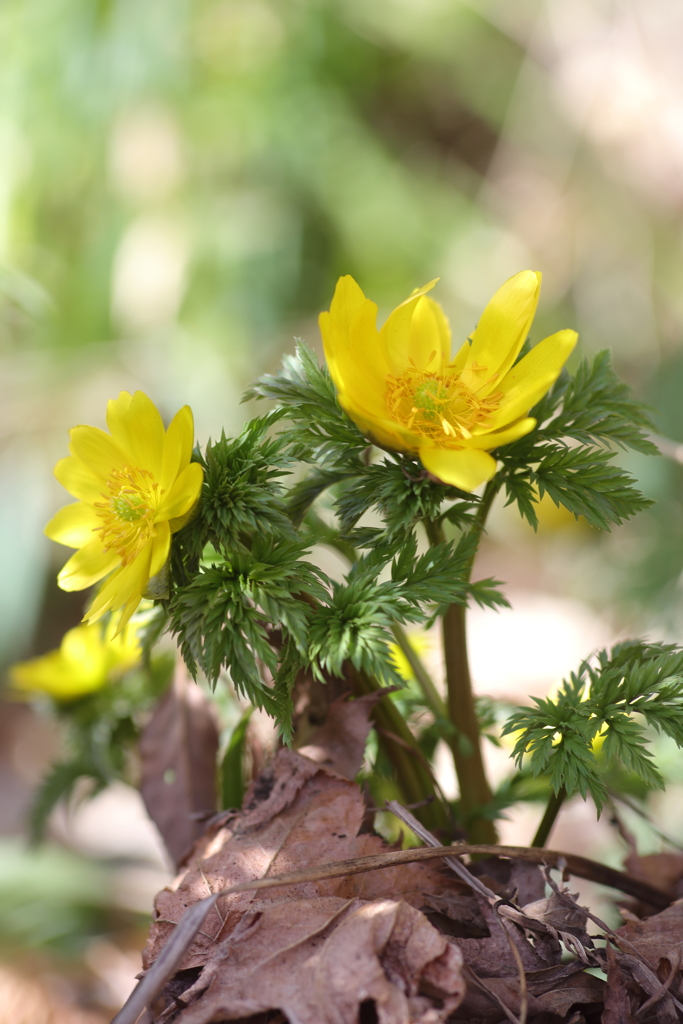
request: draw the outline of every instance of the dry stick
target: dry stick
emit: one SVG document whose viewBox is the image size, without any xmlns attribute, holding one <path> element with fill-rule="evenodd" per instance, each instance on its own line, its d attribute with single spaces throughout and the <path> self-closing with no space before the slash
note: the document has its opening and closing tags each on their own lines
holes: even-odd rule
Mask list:
<svg viewBox="0 0 683 1024">
<path fill-rule="evenodd" d="M 457 858 L 464 854 L 480 854 L 526 860 L 540 865 L 546 864 L 555 869 L 562 860 L 571 874 L 616 889 L 659 909 L 669 906 L 673 898 L 665 892 L 624 872 L 606 866 L 582 856 L 552 850 L 524 847 L 476 844 L 458 844 L 448 848 L 452 860 L 459 866 L 453 869 L 460 874 L 459 869 L 467 870 Z M 434 836 L 428 840 L 420 833 L 425 831 L 413 817 L 417 830 L 409 825 L 423 840 L 433 846 Z M 497 897 L 477 880 L 477 884 L 481 885 L 480 893 L 487 898 Z M 386 804 L 394 814 L 400 807 L 394 800 Z M 461 876 L 469 885 L 474 877 L 468 872 L 469 877 Z"/>
<path fill-rule="evenodd" d="M 140 1014 L 158 995 L 175 972 L 217 899 L 222 896 L 343 877 L 388 867 L 445 857 L 467 870 L 453 855 L 473 854 L 496 855 L 529 860 L 535 863 L 549 863 L 554 868 L 562 859 L 573 874 L 610 886 L 655 906 L 668 906 L 671 901 L 667 895 L 644 882 L 588 859 L 554 851 L 490 845 L 463 845 L 402 850 L 346 860 L 266 878 L 252 880 L 218 891 L 195 904 L 185 912 L 153 965 L 141 980 L 122 1009 L 113 1020 L 111 1024 L 135 1024 Z M 486 898 L 498 898 L 477 879 Z"/>
<path fill-rule="evenodd" d="M 122 1008 L 113 1019 L 111 1024 L 136 1024 L 140 1016 L 154 1001 L 177 969 L 211 909 L 215 904 L 220 894 L 217 893 L 198 902 L 186 911 L 153 966 L 140 981 Z"/>
<path fill-rule="evenodd" d="M 509 926 L 502 917 L 500 902 L 497 896 L 474 875 L 470 872 L 468 868 L 454 857 L 445 857 L 445 862 L 462 880 L 486 899 L 498 913 L 499 923 L 502 929 L 514 959 L 518 974 L 520 997 L 520 1009 L 519 1024 L 526 1024 L 528 1008 L 528 995 L 525 971 L 521 956 L 509 931 Z M 438 844 L 438 840 L 422 827 L 412 814 L 395 801 L 387 801 L 387 808 L 405 824 L 414 831 L 416 835 L 434 849 Z"/>
</svg>

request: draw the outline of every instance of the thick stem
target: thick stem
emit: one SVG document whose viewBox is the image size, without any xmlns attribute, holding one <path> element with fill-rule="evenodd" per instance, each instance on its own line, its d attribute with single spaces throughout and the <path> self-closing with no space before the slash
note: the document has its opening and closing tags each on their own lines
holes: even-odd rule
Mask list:
<svg viewBox="0 0 683 1024">
<path fill-rule="evenodd" d="M 541 848 L 545 846 L 558 814 L 567 796 L 566 788 L 561 787 L 557 793 L 552 793 L 543 816 L 531 845 L 533 847 Z"/>
<path fill-rule="evenodd" d="M 466 609 L 464 605 L 452 604 L 443 616 L 442 626 L 448 697 L 447 701 L 449 716 L 456 730 L 455 742 L 451 744 L 460 793 L 460 807 L 471 842 L 495 843 L 497 839 L 495 824 L 477 812 L 492 801 L 492 792 L 487 779 L 482 752 L 479 725 L 476 714 L 468 657 L 466 630 Z M 483 532 L 487 516 L 499 488 L 495 479 L 487 483 L 472 530 L 478 541 Z M 430 542 L 434 544 L 443 540 L 443 532 L 439 524 L 429 522 L 427 529 Z M 467 570 L 467 581 L 471 576 L 473 559 Z"/>
<path fill-rule="evenodd" d="M 438 796 L 433 776 L 408 726 L 399 711 L 388 695 L 381 698 L 373 709 L 372 714 L 377 730 L 379 742 L 383 746 L 395 768 L 397 781 L 407 801 L 414 804 L 431 801 L 416 811 L 416 815 L 426 827 L 442 831 L 452 832 L 447 809 Z M 353 672 L 354 690 L 359 695 L 378 691 L 382 688 L 373 680 L 361 672 Z"/>
<path fill-rule="evenodd" d="M 486 775 L 481 747 L 479 725 L 476 714 L 467 653 L 465 607 L 461 605 L 451 605 L 443 618 L 443 636 L 446 673 L 448 685 L 448 706 L 449 716 L 456 730 L 455 743 L 451 745 L 460 792 L 460 806 L 470 841 L 477 843 L 495 843 L 497 838 L 494 823 L 478 815 L 477 811 L 492 801 L 492 793 Z"/>
</svg>

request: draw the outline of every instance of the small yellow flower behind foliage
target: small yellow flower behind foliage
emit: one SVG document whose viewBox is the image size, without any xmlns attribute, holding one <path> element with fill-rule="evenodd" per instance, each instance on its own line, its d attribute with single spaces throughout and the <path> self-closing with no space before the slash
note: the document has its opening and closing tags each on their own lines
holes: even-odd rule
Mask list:
<svg viewBox="0 0 683 1024">
<path fill-rule="evenodd" d="M 159 411 L 145 394 L 139 391 L 132 396 L 125 391 L 108 403 L 107 418 L 110 434 L 91 426 L 77 426 L 70 431 L 70 456 L 57 463 L 54 473 L 59 481 L 79 501 L 60 510 L 44 530 L 49 538 L 77 549 L 58 575 L 59 586 L 66 591 L 82 590 L 108 576 L 84 620 L 95 623 L 106 611 L 122 609 L 117 629 L 122 629 L 138 606 L 151 579 L 160 573 L 168 559 L 172 534 L 183 526 L 198 500 L 204 475 L 200 465 L 190 462 L 194 437 L 193 415 L 188 406 L 181 408 L 165 431 Z"/>
<path fill-rule="evenodd" d="M 67 701 L 101 689 L 114 678 L 140 662 L 141 652 L 136 632 L 133 626 L 128 626 L 114 638 L 112 623 L 105 632 L 100 625 L 80 625 L 70 630 L 64 635 L 60 648 L 35 659 L 16 664 L 9 669 L 9 678 L 15 689 L 27 693 L 43 692 L 58 701 Z"/>
<path fill-rule="evenodd" d="M 488 452 L 530 433 L 536 421 L 526 414 L 554 383 L 578 339 L 575 332 L 565 329 L 541 341 L 519 363 L 515 363 L 528 334 L 537 306 L 542 275 L 528 270 L 513 276 L 498 290 L 485 309 L 474 333 L 452 359 L 450 327 L 439 305 L 425 295 L 436 282 L 424 286 L 393 311 L 379 332 L 376 326 L 377 308 L 349 275 L 339 279 L 330 310 L 319 315 L 326 359 L 343 408 L 366 436 L 384 448 L 418 455 L 427 470 L 442 481 L 470 492 L 496 473 L 496 461 Z"/>
</svg>

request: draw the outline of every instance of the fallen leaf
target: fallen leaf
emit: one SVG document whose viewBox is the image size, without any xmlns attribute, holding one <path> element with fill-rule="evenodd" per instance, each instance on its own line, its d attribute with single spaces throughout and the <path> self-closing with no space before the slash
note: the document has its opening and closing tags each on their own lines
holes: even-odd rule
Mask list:
<svg viewBox="0 0 683 1024">
<path fill-rule="evenodd" d="M 683 947 L 683 900 L 678 900 L 665 910 L 642 921 L 629 921 L 615 931 L 616 936 L 624 939 L 634 947 L 641 956 L 645 958 L 656 973 L 661 958 L 667 958 L 672 949 Z"/>
<path fill-rule="evenodd" d="M 244 812 L 225 815 L 198 841 L 186 866 L 170 888 L 160 891 L 155 902 L 155 914 L 143 962 L 146 968 L 154 960 L 187 907 L 213 893 L 236 884 L 324 863 L 386 852 L 387 846 L 379 836 L 358 833 L 366 809 L 359 786 L 293 751 L 281 749 L 268 770 L 255 781 L 246 796 Z M 425 862 L 366 872 L 359 875 L 280 888 L 267 894 L 241 893 L 222 897 L 206 918 L 202 930 L 181 965 L 182 969 L 203 966 L 215 955 L 216 944 L 231 934 L 252 903 L 325 897 L 372 901 L 391 897 L 421 909 L 425 894 L 462 893 L 462 885 L 439 863 Z"/>
<path fill-rule="evenodd" d="M 180 864 L 197 838 L 203 834 L 205 827 L 202 817 L 216 811 L 216 758 L 218 746 L 218 732 L 212 708 L 202 691 L 189 677 L 183 665 L 179 664 L 172 685 L 161 699 L 140 738 L 141 776 L 140 790 L 148 813 L 156 825 L 175 864 Z"/>
<path fill-rule="evenodd" d="M 632 1014 L 632 1008 L 628 985 L 630 981 L 628 974 L 622 969 L 619 956 L 608 941 L 606 945 L 607 969 L 607 980 L 604 998 L 604 1008 L 600 1024 L 637 1024 Z"/>
<path fill-rule="evenodd" d="M 657 853 L 640 856 L 632 852 L 624 861 L 624 868 L 632 875 L 643 880 L 668 893 L 672 899 L 680 899 L 683 895 L 683 853 Z M 647 908 L 647 912 L 651 914 L 651 908 Z"/>
<path fill-rule="evenodd" d="M 602 1004 L 605 983 L 591 975 L 581 972 L 559 981 L 548 980 L 534 986 L 527 978 L 527 1007 L 530 1022 L 537 1016 L 545 1022 L 563 1019 L 573 1007 L 598 1007 Z M 480 1022 L 500 1022 L 503 1018 L 497 1004 L 480 988 L 468 984 L 466 996 L 454 1015 L 454 1019 Z M 487 989 L 516 1015 L 520 1013 L 521 1005 L 518 977 L 498 977 L 481 980 Z"/>
<path fill-rule="evenodd" d="M 367 737 L 371 728 L 370 715 L 372 708 L 383 695 L 379 693 L 371 693 L 352 700 L 341 697 L 330 704 L 325 723 L 298 752 L 316 762 L 331 768 L 347 778 L 354 779 L 360 769 L 363 759 Z"/>
<path fill-rule="evenodd" d="M 296 1024 L 357 1024 L 363 1006 L 367 1012 L 371 1005 L 380 1024 L 440 1024 L 457 1007 L 464 994 L 460 954 L 419 912 L 402 901 L 380 900 L 370 902 L 326 897 L 310 900 L 255 901 L 194 987 L 180 997 L 192 1004 L 176 1018 L 177 1024 L 207 1024 L 211 1021 L 234 1020 L 277 1009 Z"/>
<path fill-rule="evenodd" d="M 480 878 L 494 891 L 507 898 L 514 898 L 520 907 L 543 898 L 545 894 L 545 880 L 539 865 L 532 862 L 508 857 L 487 857 L 473 863 L 470 868 L 475 875 Z"/>
<path fill-rule="evenodd" d="M 551 892 L 550 896 L 526 905 L 522 909 L 526 916 L 543 922 L 559 932 L 566 932 L 582 937 L 585 933 L 587 921 L 586 911 L 576 903 L 571 907 L 555 893 Z"/>
</svg>

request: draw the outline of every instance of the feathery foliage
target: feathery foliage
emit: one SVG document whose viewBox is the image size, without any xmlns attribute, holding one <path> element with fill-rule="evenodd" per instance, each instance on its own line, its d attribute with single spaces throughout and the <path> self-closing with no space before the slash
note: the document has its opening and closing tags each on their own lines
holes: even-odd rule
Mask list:
<svg viewBox="0 0 683 1024">
<path fill-rule="evenodd" d="M 537 427 L 522 439 L 500 449 L 496 454 L 503 465 L 498 477 L 507 492 L 508 504 L 515 502 L 521 514 L 535 529 L 538 522 L 534 505 L 547 492 L 556 505 L 562 505 L 576 516 L 582 516 L 597 529 L 610 530 L 611 525 L 618 525 L 652 504 L 637 488 L 631 475 L 613 462 L 618 448 L 634 450 L 646 454 L 657 454 L 657 450 L 646 434 L 653 428 L 646 408 L 633 397 L 631 390 L 615 375 L 608 352 L 599 352 L 591 363 L 583 359 L 573 379 L 565 369 L 553 388 L 529 413 L 538 420 Z"/>
<path fill-rule="evenodd" d="M 601 760 L 607 764 L 617 761 L 640 778 L 648 787 L 663 788 L 663 780 L 648 749 L 644 725 L 632 716 L 639 715 L 645 724 L 672 738 L 679 747 L 683 747 L 683 650 L 672 644 L 653 644 L 630 640 L 616 645 L 611 651 L 601 650 L 593 660 L 587 660 L 566 680 L 555 698 L 534 698 L 535 708 L 517 708 L 504 727 L 503 735 L 521 731 L 512 754 L 519 765 L 528 754 L 528 768 L 535 777 L 547 776 L 556 794 L 563 786 L 569 795 L 578 792 L 584 799 L 589 792 L 599 812 L 608 795 L 601 773 Z"/>
</svg>

